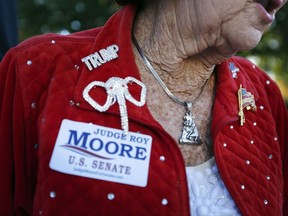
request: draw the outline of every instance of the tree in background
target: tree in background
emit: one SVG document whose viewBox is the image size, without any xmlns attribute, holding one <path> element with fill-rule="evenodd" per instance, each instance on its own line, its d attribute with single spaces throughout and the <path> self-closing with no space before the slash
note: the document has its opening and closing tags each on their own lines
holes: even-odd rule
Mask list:
<svg viewBox="0 0 288 216">
<path fill-rule="evenodd" d="M 32 36 L 52 32 L 63 34 L 67 34 L 78 31 L 96 27 L 103 25 L 110 16 L 118 9 L 113 0 L 57 0 L 18 0 L 19 10 L 19 33 L 20 41 Z M 273 79 L 277 81 L 281 89 L 286 100 L 288 101 L 288 33 L 287 29 L 288 25 L 288 5 L 285 5 L 277 15 L 276 20 L 266 33 L 258 46 L 251 51 L 243 52 L 238 54 L 247 57 L 253 61 L 259 66 L 269 73 Z"/>
</svg>

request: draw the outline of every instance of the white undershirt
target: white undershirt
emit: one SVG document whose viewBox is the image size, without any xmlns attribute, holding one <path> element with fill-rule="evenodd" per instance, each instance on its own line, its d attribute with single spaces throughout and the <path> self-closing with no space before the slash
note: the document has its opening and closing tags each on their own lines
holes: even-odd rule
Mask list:
<svg viewBox="0 0 288 216">
<path fill-rule="evenodd" d="M 189 192 L 190 202 L 191 215 L 194 216 L 230 216 L 240 216 L 241 214 L 234 201 L 225 186 L 220 176 L 214 157 L 211 158 L 211 159 L 199 165 L 191 167 L 186 167 L 186 171 L 187 175 Z"/>
</svg>

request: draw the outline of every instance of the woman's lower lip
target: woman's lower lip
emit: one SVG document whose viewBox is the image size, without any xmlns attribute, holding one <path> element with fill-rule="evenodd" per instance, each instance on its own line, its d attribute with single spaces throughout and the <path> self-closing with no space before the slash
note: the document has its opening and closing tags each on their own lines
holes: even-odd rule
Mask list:
<svg viewBox="0 0 288 216">
<path fill-rule="evenodd" d="M 264 22 L 268 24 L 272 23 L 274 20 L 274 15 L 272 15 L 269 13 L 268 12 L 260 3 L 256 3 L 258 8 L 260 12 L 260 15 Z"/>
</svg>

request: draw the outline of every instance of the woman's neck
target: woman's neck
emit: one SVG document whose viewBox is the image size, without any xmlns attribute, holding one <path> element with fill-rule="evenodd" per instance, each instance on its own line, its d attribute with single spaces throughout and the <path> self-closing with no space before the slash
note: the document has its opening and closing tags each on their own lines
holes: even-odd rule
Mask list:
<svg viewBox="0 0 288 216">
<path fill-rule="evenodd" d="M 157 5 L 150 4 L 145 8 L 139 12 L 135 20 L 134 27 L 134 34 L 140 46 L 151 63 L 171 92 L 185 100 L 189 99 L 193 100 L 193 96 L 197 95 L 202 87 L 213 72 L 216 62 L 210 61 L 205 50 L 207 48 L 203 45 L 200 46 L 199 41 L 194 39 L 194 34 L 191 27 L 191 33 L 181 34 L 186 31 L 179 20 L 177 20 L 177 14 L 173 4 L 169 1 L 165 2 L 165 4 L 161 4 L 161 1 L 155 1 L 160 3 Z M 191 36 L 189 39 L 185 40 L 186 34 Z M 199 52 L 199 47 L 202 47 L 203 52 Z"/>
</svg>

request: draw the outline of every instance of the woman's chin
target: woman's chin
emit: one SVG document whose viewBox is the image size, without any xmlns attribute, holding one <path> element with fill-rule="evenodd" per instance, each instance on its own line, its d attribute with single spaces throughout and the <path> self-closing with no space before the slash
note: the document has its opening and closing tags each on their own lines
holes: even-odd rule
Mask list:
<svg viewBox="0 0 288 216">
<path fill-rule="evenodd" d="M 235 40 L 231 41 L 230 46 L 231 44 L 232 49 L 240 51 L 245 51 L 250 50 L 256 47 L 260 41 L 262 36 L 262 34 L 260 35 L 251 35 L 244 37 L 239 37 L 238 40 Z"/>
</svg>

